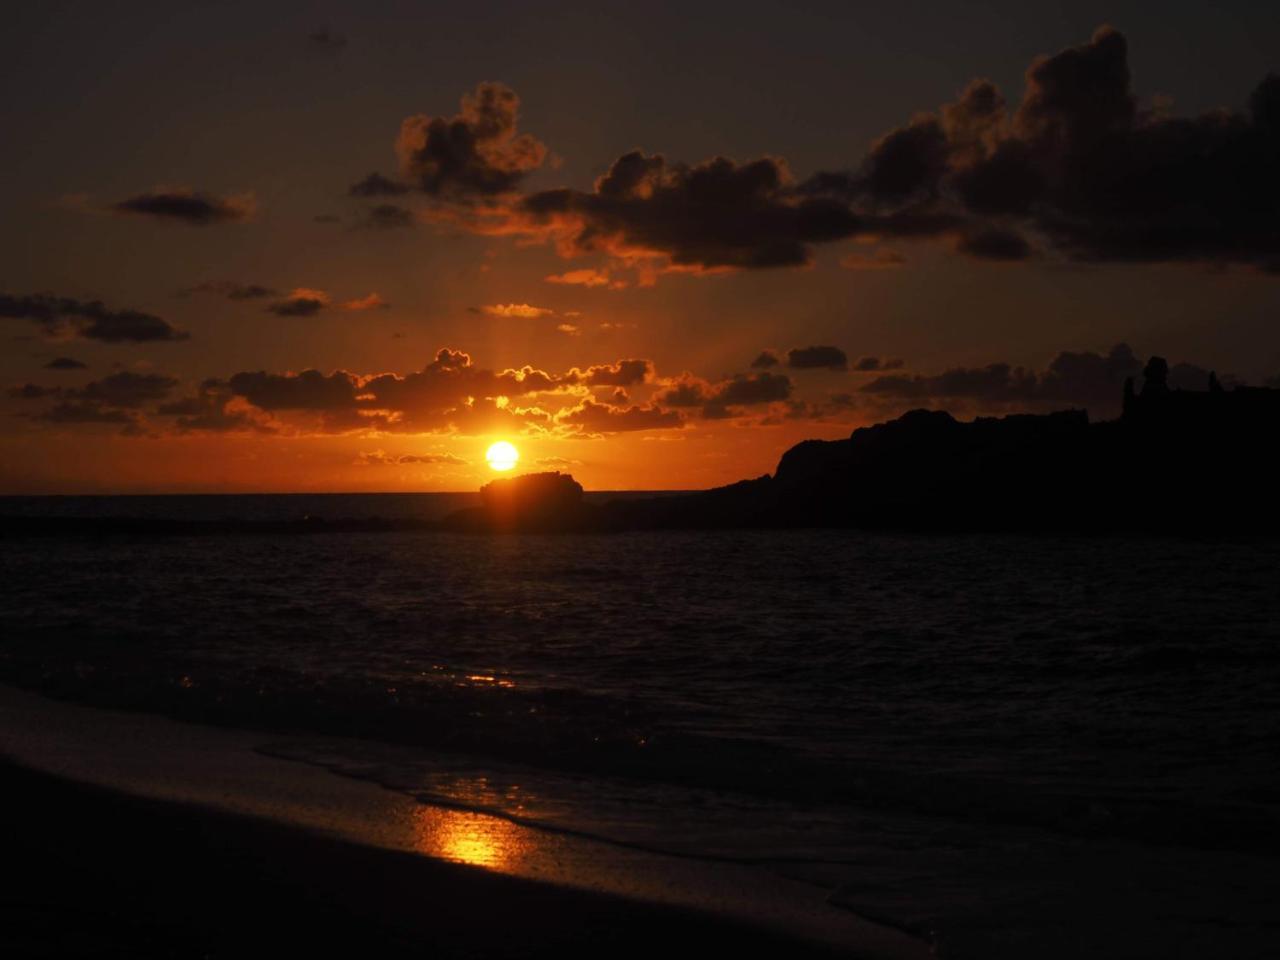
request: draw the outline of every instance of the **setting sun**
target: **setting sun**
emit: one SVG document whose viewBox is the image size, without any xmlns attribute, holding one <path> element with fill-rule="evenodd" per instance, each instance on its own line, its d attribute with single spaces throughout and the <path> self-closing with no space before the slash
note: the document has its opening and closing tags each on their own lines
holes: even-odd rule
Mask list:
<svg viewBox="0 0 1280 960">
<path fill-rule="evenodd" d="M 512 469 L 516 464 L 519 458 L 518 450 L 510 443 L 505 441 L 500 441 L 491 445 L 487 450 L 485 456 L 490 468 L 496 471 L 506 471 Z"/>
</svg>

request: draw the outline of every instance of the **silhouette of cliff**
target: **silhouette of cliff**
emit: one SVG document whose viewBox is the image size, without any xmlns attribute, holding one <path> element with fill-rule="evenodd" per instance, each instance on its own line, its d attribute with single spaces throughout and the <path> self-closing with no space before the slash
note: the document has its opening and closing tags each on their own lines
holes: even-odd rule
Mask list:
<svg viewBox="0 0 1280 960">
<path fill-rule="evenodd" d="M 638 501 L 605 504 L 601 515 L 610 528 L 750 526 L 755 527 L 843 526 L 929 530 L 1230 532 L 1280 531 L 1280 498 L 1275 491 L 1271 464 L 1280 422 L 1280 390 L 1240 387 L 1227 391 L 1211 373 L 1206 391 L 1171 390 L 1168 385 L 1168 363 L 1154 356 L 1147 365 L 1141 392 L 1125 385 L 1124 412 L 1119 420 L 1090 423 L 1085 411 L 1071 410 L 1042 415 L 1024 414 L 962 422 L 941 411 L 915 410 L 891 421 L 855 430 L 845 441 L 804 440 L 784 453 L 773 475 L 662 502 Z"/>
</svg>

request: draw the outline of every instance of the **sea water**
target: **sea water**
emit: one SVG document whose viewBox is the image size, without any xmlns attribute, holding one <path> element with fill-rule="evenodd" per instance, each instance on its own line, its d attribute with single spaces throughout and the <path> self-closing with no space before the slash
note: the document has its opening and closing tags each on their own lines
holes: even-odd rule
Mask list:
<svg viewBox="0 0 1280 960">
<path fill-rule="evenodd" d="M 949 956 L 1263 956 L 1274 942 L 1280 826 L 1280 541 L 1161 538 L 926 537 L 838 531 L 629 533 L 612 535 L 486 536 L 417 531 L 180 537 L 0 538 L 0 677 L 62 697 L 265 731 L 266 751 L 386 785 L 423 800 L 686 857 L 743 862 L 813 883 L 815 894 L 945 944 Z M 285 520 L 306 516 L 431 519 L 472 501 L 461 495 L 310 497 L 0 498 L 0 515 Z"/>
</svg>

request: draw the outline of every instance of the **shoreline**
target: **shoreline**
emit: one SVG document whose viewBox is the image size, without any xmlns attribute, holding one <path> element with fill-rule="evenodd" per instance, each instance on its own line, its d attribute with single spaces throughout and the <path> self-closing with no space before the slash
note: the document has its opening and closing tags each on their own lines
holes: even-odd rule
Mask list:
<svg viewBox="0 0 1280 960">
<path fill-rule="evenodd" d="M 89 902 L 152 939 L 176 923 L 182 938 L 194 937 L 207 955 L 244 955 L 244 940 L 232 944 L 215 929 L 227 916 L 223 896 L 283 901 L 285 913 L 337 910 L 338 936 L 393 948 L 421 941 L 448 955 L 479 952 L 488 956 L 576 955 L 606 949 L 618 955 L 652 955 L 672 936 L 713 949 L 745 949 L 771 943 L 795 956 L 856 956 L 874 960 L 912 960 L 930 955 L 925 943 L 825 902 L 824 891 L 745 867 L 686 860 L 543 831 L 483 814 L 424 804 L 369 783 L 254 752 L 270 735 L 195 726 L 161 718 L 71 705 L 0 685 L 0 767 L 11 805 L 13 865 L 6 875 L 5 913 L 31 913 L 26 880 L 34 876 L 35 910 L 59 918 L 43 930 L 57 933 Z M 245 919 L 231 923 L 236 937 L 262 926 L 296 950 L 297 923 L 241 906 Z M 448 904 L 427 920 L 412 909 L 422 899 Z M 503 942 L 478 946 L 467 935 L 474 924 Z M 176 904 L 170 885 L 204 891 Z M 260 880 L 242 867 L 268 867 Z M 317 949 L 332 938 L 318 935 Z"/>
</svg>

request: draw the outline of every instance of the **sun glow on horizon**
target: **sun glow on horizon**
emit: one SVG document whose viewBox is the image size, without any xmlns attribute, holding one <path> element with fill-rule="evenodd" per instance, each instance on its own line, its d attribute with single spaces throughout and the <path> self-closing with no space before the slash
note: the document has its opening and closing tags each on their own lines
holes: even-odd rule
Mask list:
<svg viewBox="0 0 1280 960">
<path fill-rule="evenodd" d="M 485 456 L 490 468 L 496 471 L 503 472 L 510 470 L 515 466 L 519 459 L 519 453 L 512 443 L 505 441 L 494 442 L 487 450 Z"/>
</svg>

